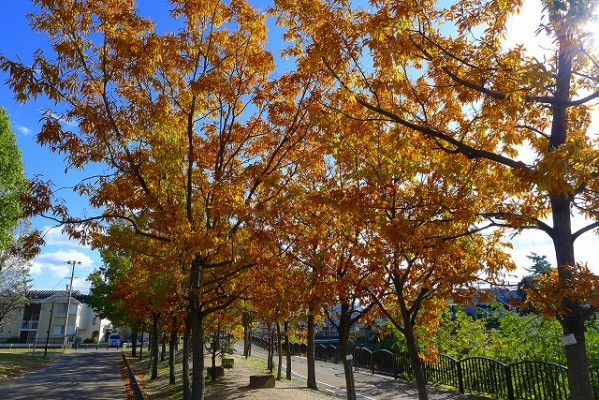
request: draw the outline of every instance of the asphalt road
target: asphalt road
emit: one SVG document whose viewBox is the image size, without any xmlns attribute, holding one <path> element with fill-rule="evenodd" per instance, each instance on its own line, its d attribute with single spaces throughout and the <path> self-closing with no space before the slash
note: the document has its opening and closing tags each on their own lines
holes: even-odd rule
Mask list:
<svg viewBox="0 0 599 400">
<path fill-rule="evenodd" d="M 380 375 L 375 375 L 362 369 L 354 373 L 354 378 L 358 400 L 386 400 L 409 399 L 419 399 L 416 387 L 413 383 Z M 346 396 L 345 374 L 341 363 L 337 364 L 316 360 L 316 377 L 318 387 L 337 393 L 342 396 Z M 472 400 L 481 399 L 481 397 L 463 395 L 456 392 L 429 387 L 429 400 Z M 305 380 L 307 375 L 306 358 L 293 356 L 292 361 L 292 376 Z M 253 345 L 251 355 L 266 359 L 267 354 L 265 350 Z M 243 347 L 237 349 L 241 355 Z M 274 356 L 275 364 L 279 357 Z M 285 373 L 285 368 L 283 368 L 283 376 Z M 285 365 L 285 357 L 282 364 Z"/>
<path fill-rule="evenodd" d="M 6 400 L 126 400 L 124 381 L 120 371 L 120 352 L 113 350 L 92 350 L 84 351 L 80 350 L 63 355 L 56 361 L 38 370 L 27 374 L 22 378 L 10 381 L 0 382 L 0 399 Z"/>
</svg>

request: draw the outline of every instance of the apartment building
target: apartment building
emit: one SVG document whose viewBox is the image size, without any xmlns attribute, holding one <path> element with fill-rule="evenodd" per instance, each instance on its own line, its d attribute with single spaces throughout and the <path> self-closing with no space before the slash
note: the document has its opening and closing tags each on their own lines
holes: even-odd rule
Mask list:
<svg viewBox="0 0 599 400">
<path fill-rule="evenodd" d="M 27 296 L 30 302 L 8 319 L 8 323 L 0 328 L 0 342 L 35 343 L 40 344 L 44 343 L 61 344 L 67 341 L 90 339 L 96 342 L 104 342 L 106 333 L 106 329 L 111 322 L 100 318 L 95 311 L 85 302 L 86 296 L 79 291 L 73 290 L 69 299 L 69 290 L 31 290 Z"/>
</svg>

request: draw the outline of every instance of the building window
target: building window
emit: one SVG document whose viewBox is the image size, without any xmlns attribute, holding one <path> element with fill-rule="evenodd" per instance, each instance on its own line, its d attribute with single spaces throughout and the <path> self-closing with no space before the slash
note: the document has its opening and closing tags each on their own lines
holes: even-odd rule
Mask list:
<svg viewBox="0 0 599 400">
<path fill-rule="evenodd" d="M 53 335 L 63 335 L 64 333 L 64 326 L 62 325 L 55 325 L 53 331 Z"/>
<path fill-rule="evenodd" d="M 93 317 L 92 321 L 92 325 L 96 325 L 97 323 L 97 317 Z"/>
<path fill-rule="evenodd" d="M 58 303 L 57 306 L 57 313 L 64 314 L 66 314 L 67 308 L 67 304 L 65 303 Z"/>
</svg>

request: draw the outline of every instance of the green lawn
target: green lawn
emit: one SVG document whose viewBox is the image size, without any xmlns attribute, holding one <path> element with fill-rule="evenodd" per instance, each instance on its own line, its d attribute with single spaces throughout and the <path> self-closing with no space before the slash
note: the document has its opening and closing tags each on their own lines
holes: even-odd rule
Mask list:
<svg viewBox="0 0 599 400">
<path fill-rule="evenodd" d="M 61 349 L 56 349 L 48 350 L 47 357 L 44 357 L 44 349 L 37 349 L 34 356 L 31 349 L 0 349 L 0 380 L 13 379 L 23 375 L 28 372 L 39 368 L 57 359 L 55 358 L 65 352 Z"/>
</svg>

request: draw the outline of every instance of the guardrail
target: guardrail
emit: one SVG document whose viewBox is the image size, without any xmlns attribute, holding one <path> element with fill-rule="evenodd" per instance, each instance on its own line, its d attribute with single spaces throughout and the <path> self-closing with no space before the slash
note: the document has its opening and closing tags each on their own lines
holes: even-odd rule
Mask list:
<svg viewBox="0 0 599 400">
<path fill-rule="evenodd" d="M 35 348 L 38 349 L 42 349 L 46 347 L 46 342 L 42 343 L 41 342 L 36 344 L 32 343 L 0 343 L 0 348 L 7 349 L 31 349 Z M 49 343 L 47 346 L 49 348 L 61 348 L 63 347 L 62 343 Z"/>
<path fill-rule="evenodd" d="M 77 344 L 73 344 L 72 348 L 76 350 L 81 350 L 79 349 L 87 350 L 91 348 L 96 350 L 103 349 L 109 349 L 113 348 L 117 350 L 128 348 L 128 344 L 127 343 L 123 343 L 119 346 L 111 345 L 107 343 L 75 343 Z"/>
<path fill-rule="evenodd" d="M 131 347 L 126 343 L 122 343 L 121 346 L 117 347 L 113 345 L 112 346 L 107 343 L 69 343 L 69 348 L 76 350 L 84 350 L 93 349 L 97 350 L 102 349 L 109 349 L 113 348 L 117 350 L 125 349 Z M 38 349 L 42 349 L 46 347 L 46 342 L 41 342 L 36 344 L 34 343 L 0 343 L 0 349 L 31 349 L 35 348 Z M 47 348 L 63 348 L 63 343 L 48 343 Z"/>
</svg>

